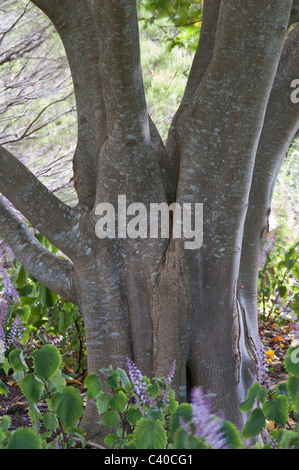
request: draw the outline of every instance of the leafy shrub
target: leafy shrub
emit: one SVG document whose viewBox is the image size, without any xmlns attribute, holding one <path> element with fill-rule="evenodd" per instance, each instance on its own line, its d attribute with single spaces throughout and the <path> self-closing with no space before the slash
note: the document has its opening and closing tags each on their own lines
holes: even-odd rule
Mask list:
<svg viewBox="0 0 299 470">
<path fill-rule="evenodd" d="M 29 405 L 29 414 L 32 424 L 32 429 L 20 428 L 15 431 L 10 431 L 10 417 L 4 416 L 0 421 L 0 448 L 36 449 L 45 448 L 67 448 L 75 446 L 77 442 L 73 438 L 80 439 L 84 446 L 85 440 L 83 431 L 76 426 L 83 413 L 83 400 L 77 389 L 71 386 L 66 386 L 66 377 L 60 369 L 61 357 L 57 347 L 47 344 L 36 350 L 30 356 L 33 365 L 30 369 L 21 349 L 13 349 L 9 355 L 9 366 L 13 368 L 14 372 L 13 376 L 27 400 Z M 48 411 L 42 415 L 40 411 L 40 404 L 43 400 L 47 403 Z M 41 432 L 41 424 L 45 430 Z"/>
<path fill-rule="evenodd" d="M 298 251 L 299 241 L 286 248 L 284 242 L 279 233 L 274 233 L 268 240 L 265 245 L 261 260 L 261 268 L 259 274 L 258 295 L 259 317 L 261 321 L 275 321 L 281 327 L 291 320 L 296 320 L 299 315 L 299 278 Z"/>
</svg>

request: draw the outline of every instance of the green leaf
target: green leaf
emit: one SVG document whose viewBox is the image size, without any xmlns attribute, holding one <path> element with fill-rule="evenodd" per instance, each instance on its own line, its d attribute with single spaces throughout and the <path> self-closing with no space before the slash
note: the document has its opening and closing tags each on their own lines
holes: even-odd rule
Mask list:
<svg viewBox="0 0 299 470">
<path fill-rule="evenodd" d="M 164 418 L 163 413 L 161 409 L 154 407 L 150 407 L 148 411 L 149 416 L 153 419 L 155 420 L 159 419 L 157 420 L 163 421 Z"/>
<path fill-rule="evenodd" d="M 107 375 L 108 374 L 112 371 L 113 371 L 113 368 L 111 364 L 108 368 L 102 368 L 101 367 L 100 372 L 102 372 L 102 373 Z"/>
<path fill-rule="evenodd" d="M 113 410 L 107 410 L 103 415 L 103 419 L 104 417 L 102 424 L 107 426 L 110 427 L 114 427 L 118 425 L 119 423 L 119 416 L 117 412 Z"/>
<path fill-rule="evenodd" d="M 122 449 L 136 449 L 136 445 L 134 441 L 131 440 L 126 442 L 122 445 Z"/>
<path fill-rule="evenodd" d="M 67 330 L 71 324 L 73 320 L 73 313 L 64 309 L 63 310 L 59 312 L 59 323 L 58 330 L 59 334 L 63 335 L 64 336 L 65 335 Z"/>
<path fill-rule="evenodd" d="M 58 428 L 59 424 L 57 419 L 54 414 L 50 412 L 46 412 L 43 417 L 43 420 L 45 428 L 52 432 L 53 432 Z"/>
<path fill-rule="evenodd" d="M 288 373 L 293 376 L 299 378 L 299 348 L 298 346 L 296 347 L 291 347 L 287 350 L 287 354 L 284 361 L 284 365 Z"/>
<path fill-rule="evenodd" d="M 130 407 L 127 412 L 126 415 L 127 420 L 134 426 L 137 424 L 138 420 L 142 418 L 143 415 L 142 414 L 138 407 L 138 405 L 130 405 Z"/>
<path fill-rule="evenodd" d="M 104 440 L 105 445 L 108 447 L 112 447 L 114 444 L 118 439 L 117 435 L 112 433 L 109 434 L 108 433 Z"/>
<path fill-rule="evenodd" d="M 57 417 L 61 419 L 65 425 L 69 427 L 74 426 L 83 414 L 83 399 L 79 394 L 78 390 L 73 387 L 69 386 L 64 388 L 61 392 L 57 392 L 52 399 L 52 404 L 53 410 L 57 415 Z"/>
<path fill-rule="evenodd" d="M 3 382 L 0 379 L 0 394 L 5 394 L 3 395 L 7 396 L 9 395 L 9 391 Z"/>
<path fill-rule="evenodd" d="M 51 394 L 53 394 L 57 392 L 61 392 L 64 387 L 66 386 L 66 382 L 62 375 L 62 373 L 60 369 L 58 369 L 56 373 L 54 375 L 48 382 L 49 390 Z"/>
<path fill-rule="evenodd" d="M 288 418 L 288 400 L 286 396 L 280 395 L 274 400 L 269 400 L 265 402 L 262 408 L 264 414 L 269 420 L 273 421 L 279 425 L 283 427 L 286 423 Z"/>
<path fill-rule="evenodd" d="M 40 437 L 37 433 L 32 430 L 28 428 L 18 428 L 9 439 L 7 449 L 42 449 L 42 441 Z"/>
<path fill-rule="evenodd" d="M 250 388 L 248 390 L 246 400 L 239 405 L 239 408 L 242 412 L 247 413 L 251 410 L 258 395 L 261 389 L 260 385 L 256 382 L 254 382 Z"/>
<path fill-rule="evenodd" d="M 147 388 L 149 396 L 153 398 L 154 399 L 158 396 L 160 392 L 160 388 L 158 384 L 159 383 L 154 383 L 156 384 L 150 384 Z"/>
<path fill-rule="evenodd" d="M 280 285 L 279 287 L 278 285 L 278 291 L 281 298 L 282 296 L 282 298 L 286 295 L 287 291 L 287 287 L 284 285 Z"/>
<path fill-rule="evenodd" d="M 295 432 L 288 430 L 283 430 L 282 438 L 279 444 L 279 449 L 289 449 L 293 448 L 294 445 L 296 450 L 299 448 L 299 437 L 297 432 Z"/>
<path fill-rule="evenodd" d="M 113 395 L 110 393 L 105 392 L 101 392 L 97 395 L 96 400 L 96 405 L 100 414 L 102 414 L 106 412 L 108 408 L 110 400 Z"/>
<path fill-rule="evenodd" d="M 4 369 L 3 370 L 5 374 L 5 376 L 7 376 L 10 368 L 10 366 L 9 362 L 7 358 L 5 358 L 4 361 L 4 363 L 1 363 L 0 368 L 0 369 Z M 1 374 L 1 371 L 0 372 Z"/>
<path fill-rule="evenodd" d="M 163 427 L 161 422 L 158 420 L 154 421 L 148 418 L 143 418 L 138 421 L 135 429 L 134 434 L 136 446 L 137 449 L 164 449 L 166 445 L 167 441 L 166 432 Z"/>
<path fill-rule="evenodd" d="M 173 414 L 174 412 L 178 407 L 179 406 L 177 401 L 173 397 L 169 397 L 167 408 L 167 414 Z"/>
<path fill-rule="evenodd" d="M 50 290 L 40 283 L 38 283 L 39 289 L 39 297 L 42 304 L 43 305 L 47 307 L 53 307 L 55 306 L 58 299 L 58 295 Z"/>
<path fill-rule="evenodd" d="M 15 284 L 18 289 L 22 288 L 26 283 L 27 279 L 27 274 L 25 268 L 24 269 L 23 265 L 20 265 L 16 280 L 15 279 Z"/>
<path fill-rule="evenodd" d="M 188 434 L 184 428 L 180 427 L 177 431 L 175 435 L 175 438 L 173 446 L 174 449 L 205 449 L 210 448 L 205 443 L 196 436 Z"/>
<path fill-rule="evenodd" d="M 263 412 L 260 408 L 256 408 L 251 414 L 249 418 L 242 431 L 242 437 L 246 439 L 248 439 L 256 436 L 261 433 L 266 424 L 265 417 Z"/>
<path fill-rule="evenodd" d="M 27 399 L 33 402 L 37 402 L 39 399 L 43 391 L 43 386 L 44 388 L 43 382 L 39 379 L 32 373 L 28 373 L 22 380 L 20 384 L 20 387 L 22 392 Z"/>
<path fill-rule="evenodd" d="M 33 426 L 33 430 L 37 432 L 40 428 L 40 419 L 42 419 L 42 416 L 36 404 L 37 403 L 30 403 L 29 408 L 29 416 L 31 420 Z"/>
<path fill-rule="evenodd" d="M 81 428 L 77 427 L 73 427 L 71 431 L 73 435 L 79 438 L 81 442 L 82 447 L 85 448 L 86 444 L 86 437 L 84 432 Z"/>
<path fill-rule="evenodd" d="M 114 389 L 118 388 L 119 387 L 119 383 L 120 377 L 118 372 L 116 371 L 112 371 L 108 378 L 106 380 L 106 384 Z"/>
<path fill-rule="evenodd" d="M 262 389 L 258 392 L 258 393 L 257 397 L 261 404 L 263 404 L 265 401 L 267 397 L 268 392 L 266 391 L 268 390 Z"/>
<path fill-rule="evenodd" d="M 90 373 L 86 378 L 84 384 L 87 389 L 88 389 L 87 394 L 87 398 L 90 399 L 94 398 L 99 393 L 101 392 L 102 388 L 102 386 L 99 377 L 94 373 Z"/>
<path fill-rule="evenodd" d="M 274 387 L 278 395 L 284 395 L 288 397 L 289 395 L 288 389 L 287 386 L 287 382 L 283 382 Z"/>
<path fill-rule="evenodd" d="M 287 384 L 289 395 L 290 400 L 294 411 L 298 414 L 299 414 L 299 378 L 290 376 Z"/>
<path fill-rule="evenodd" d="M 223 421 L 222 425 L 221 430 L 223 433 L 226 440 L 228 446 L 232 449 L 240 449 L 244 448 L 244 446 L 239 432 L 234 424 L 228 421 Z"/>
<path fill-rule="evenodd" d="M 125 371 L 119 368 L 117 368 L 116 372 L 118 372 L 120 379 L 122 382 L 124 387 L 130 387 L 130 381 Z"/>
<path fill-rule="evenodd" d="M 59 351 L 54 345 L 46 344 L 41 348 L 37 351 L 32 354 L 34 362 L 35 371 L 38 377 L 43 380 L 46 381 L 50 380 L 55 374 L 61 362 L 61 359 Z"/>
<path fill-rule="evenodd" d="M 14 372 L 13 374 L 13 378 L 18 384 L 18 386 L 24 377 L 25 375 L 25 373 Z"/>
<path fill-rule="evenodd" d="M 176 431 L 180 426 L 180 419 L 181 419 L 186 423 L 190 422 L 192 419 L 193 414 L 192 409 L 192 405 L 187 403 L 181 403 L 177 408 L 171 417 L 170 422 L 170 433 L 169 435 L 171 439 L 174 435 Z"/>
<path fill-rule="evenodd" d="M 127 404 L 127 400 L 128 402 L 126 395 L 122 392 L 120 391 L 111 398 L 109 402 L 109 406 L 114 410 L 119 412 L 123 412 Z"/>
<path fill-rule="evenodd" d="M 9 361 L 11 365 L 15 372 L 21 373 L 25 370 L 28 370 L 28 367 L 25 361 L 22 350 L 19 349 L 15 349 L 10 352 L 9 357 Z"/>
<path fill-rule="evenodd" d="M 11 418 L 9 416 L 5 415 L 2 418 L 1 416 L 0 423 L 0 429 L 3 430 L 8 430 L 11 425 Z"/>
<path fill-rule="evenodd" d="M 23 304 L 23 297 L 22 300 L 22 308 L 20 312 L 21 313 L 19 313 L 23 323 L 26 324 L 30 316 L 31 312 L 31 310 L 29 306 Z M 33 301 L 34 301 L 34 299 L 30 299 Z"/>
</svg>

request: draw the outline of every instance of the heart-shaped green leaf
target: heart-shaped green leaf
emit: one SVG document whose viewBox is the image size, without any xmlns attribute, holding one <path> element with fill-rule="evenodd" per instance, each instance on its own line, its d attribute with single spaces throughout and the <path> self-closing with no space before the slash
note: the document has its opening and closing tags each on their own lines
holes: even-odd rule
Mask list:
<svg viewBox="0 0 299 470">
<path fill-rule="evenodd" d="M 33 402 L 37 402 L 39 399 L 42 393 L 43 389 L 43 382 L 39 379 L 32 373 L 28 373 L 22 380 L 20 384 L 20 387 L 22 392 L 27 399 Z"/>
<path fill-rule="evenodd" d="M 101 392 L 102 388 L 102 386 L 99 377 L 94 373 L 90 373 L 86 378 L 84 384 L 87 389 L 88 389 L 87 394 L 87 398 L 90 399 L 94 398 L 97 395 Z"/>
<path fill-rule="evenodd" d="M 163 427 L 161 421 L 157 420 L 152 420 L 148 418 L 143 418 L 138 421 L 135 429 L 134 434 L 136 446 L 137 449 L 164 449 L 166 445 L 167 441 L 166 432 Z"/>
<path fill-rule="evenodd" d="M 7 449 L 42 449 L 42 444 L 41 437 L 37 433 L 32 430 L 28 428 L 19 428 L 13 433 L 8 442 Z"/>
<path fill-rule="evenodd" d="M 259 408 L 255 409 L 255 411 L 254 409 L 249 418 L 242 431 L 242 437 L 246 439 L 248 439 L 257 436 L 262 431 L 265 426 L 266 422 L 265 417 L 263 411 Z"/>
<path fill-rule="evenodd" d="M 73 387 L 66 387 L 60 392 L 56 393 L 52 399 L 52 403 L 53 411 L 56 413 L 57 417 L 61 419 L 65 425 L 69 427 L 75 425 L 83 414 L 83 399 L 79 394 L 78 390 Z"/>
<path fill-rule="evenodd" d="M 54 346 L 49 344 L 47 344 L 32 354 L 34 362 L 35 371 L 37 376 L 41 379 L 45 381 L 49 380 L 54 376 L 60 365 L 61 361 L 59 350 Z"/>
<path fill-rule="evenodd" d="M 264 414 L 269 420 L 273 421 L 279 425 L 283 427 L 286 423 L 288 418 L 288 401 L 287 397 L 283 395 L 279 395 L 275 400 L 269 400 L 265 402 L 262 409 L 263 409 Z"/>
</svg>

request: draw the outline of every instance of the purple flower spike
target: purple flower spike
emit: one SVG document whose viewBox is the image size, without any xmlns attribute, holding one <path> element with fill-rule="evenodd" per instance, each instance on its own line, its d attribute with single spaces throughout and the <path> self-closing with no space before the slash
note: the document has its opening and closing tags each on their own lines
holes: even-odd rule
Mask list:
<svg viewBox="0 0 299 470">
<path fill-rule="evenodd" d="M 168 406 L 169 402 L 169 385 L 171 384 L 175 371 L 176 365 L 176 361 L 174 361 L 171 368 L 169 373 L 165 381 L 166 385 L 166 388 L 164 394 L 163 400 L 163 404 L 164 406 Z"/>
<path fill-rule="evenodd" d="M 146 388 L 146 384 L 143 380 L 143 377 L 140 371 L 134 363 L 129 357 L 127 360 L 129 375 L 130 379 L 134 386 L 134 389 L 136 396 L 137 403 L 140 410 L 143 414 L 147 414 L 142 405 L 143 404 L 147 406 L 153 406 L 152 401 L 148 395 Z"/>
<path fill-rule="evenodd" d="M 257 378 L 258 382 L 262 387 L 266 387 L 268 390 L 271 386 L 271 383 L 268 376 L 268 366 L 266 356 L 265 349 L 260 339 L 261 338 L 257 338 L 256 345 L 256 350 L 257 372 Z"/>
<path fill-rule="evenodd" d="M 176 365 L 176 361 L 174 361 L 171 368 L 169 373 L 166 379 L 165 383 L 168 385 L 170 385 L 172 381 L 175 371 Z"/>
<path fill-rule="evenodd" d="M 211 409 L 210 398 L 204 394 L 200 386 L 195 388 L 193 388 L 191 398 L 193 410 L 193 421 L 195 428 L 196 435 L 200 437 L 205 439 L 206 443 L 210 445 L 214 449 L 228 449 L 227 444 L 222 432 L 221 431 L 222 422 L 223 420 L 211 413 Z"/>
</svg>

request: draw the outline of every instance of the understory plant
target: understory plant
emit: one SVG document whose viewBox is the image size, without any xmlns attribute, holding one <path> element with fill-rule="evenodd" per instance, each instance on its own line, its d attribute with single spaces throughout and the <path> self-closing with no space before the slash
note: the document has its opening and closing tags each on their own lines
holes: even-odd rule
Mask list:
<svg viewBox="0 0 299 470">
<path fill-rule="evenodd" d="M 258 303 L 259 319 L 263 321 L 275 321 L 279 327 L 286 325 L 289 321 L 296 320 L 299 315 L 299 277 L 298 252 L 299 242 L 297 241 L 286 247 L 284 238 L 279 230 L 270 233 L 267 239 L 261 256 L 258 289 Z"/>
<path fill-rule="evenodd" d="M 17 348 L 22 349 L 25 355 L 33 351 L 41 345 L 49 343 L 58 346 L 66 366 L 74 378 L 80 374 L 84 375 L 87 367 L 86 362 L 85 332 L 84 323 L 78 307 L 66 301 L 37 281 L 14 257 L 8 246 L 0 242 L 0 336 L 1 348 L 7 356 L 12 349 Z M 48 242 L 46 238 L 37 233 L 36 237 L 50 252 L 57 253 L 57 248 Z M 1 370 L 1 357 L 0 359 L 0 372 Z M 2 368 L 2 376 L 4 371 Z"/>
<path fill-rule="evenodd" d="M 105 447 L 115 449 L 244 449 L 247 440 L 261 436 L 265 444 L 255 444 L 252 448 L 273 449 L 299 449 L 299 423 L 294 429 L 287 425 L 290 415 L 298 422 L 299 412 L 299 347 L 296 345 L 289 348 L 285 361 L 285 366 L 290 378 L 285 382 L 269 388 L 255 381 L 248 391 L 246 400 L 240 404 L 240 410 L 250 415 L 243 429 L 240 433 L 232 423 L 213 413 L 211 402 L 212 396 L 205 394 L 200 386 L 193 389 L 191 395 L 191 403 L 177 403 L 171 384 L 175 366 L 174 363 L 167 377 L 150 379 L 142 375 L 132 360 L 128 359 L 128 373 L 120 368 L 113 370 L 112 366 L 100 371 L 103 378 L 92 372 L 85 378 L 86 398 L 95 402 L 100 416 L 99 425 L 108 426 L 112 430 L 105 436 Z M 18 383 L 22 392 L 27 399 L 32 428 L 20 428 L 14 431 L 10 429 L 10 417 L 4 416 L 0 421 L 0 448 L 68 448 L 74 446 L 80 441 L 82 447 L 86 446 L 85 437 L 79 423 L 84 410 L 83 398 L 75 387 L 66 385 L 66 378 L 61 370 L 61 358 L 57 347 L 48 344 L 35 351 L 25 360 L 22 350 L 14 349 L 9 355 L 7 367 L 12 367 L 14 371 L 13 377 Z M 270 432 L 266 431 L 266 420 L 272 421 L 274 429 Z M 47 412 L 42 414 L 40 410 L 41 403 L 47 403 Z M 2 384 L 0 393 L 9 393 Z"/>
<path fill-rule="evenodd" d="M 32 428 L 19 428 L 15 431 L 10 431 L 10 417 L 4 416 L 0 422 L 0 448 L 15 449 L 70 448 L 77 444 L 76 437 L 84 446 L 85 440 L 83 431 L 76 425 L 83 412 L 83 399 L 76 388 L 72 386 L 66 386 L 66 377 L 61 370 L 61 358 L 58 348 L 49 344 L 45 344 L 40 349 L 33 351 L 26 361 L 22 349 L 15 349 L 11 351 L 4 367 L 13 369 L 13 378 L 17 383 L 28 402 L 29 414 L 32 424 Z M 0 392 L 8 395 L 8 391 L 2 382 L 0 386 Z M 40 412 L 44 404 L 47 408 L 45 413 Z"/>
<path fill-rule="evenodd" d="M 288 349 L 284 364 L 289 376 L 287 381 L 274 386 L 269 382 L 265 352 L 261 347 L 257 352 L 257 379 L 248 391 L 246 400 L 240 404 L 240 410 L 250 416 L 240 433 L 233 423 L 212 412 L 212 394 L 206 394 L 200 386 L 191 390 L 191 403 L 179 403 L 171 386 L 175 368 L 173 364 L 167 377 L 149 379 L 143 375 L 131 359 L 127 359 L 127 372 L 122 369 L 100 369 L 100 375 L 92 373 L 85 378 L 86 398 L 95 402 L 100 416 L 99 424 L 111 428 L 104 441 L 106 447 L 116 449 L 244 449 L 249 439 L 262 438 L 264 444 L 255 444 L 253 448 L 274 449 L 299 449 L 299 424 L 294 424 L 299 421 L 299 334 L 297 321 L 295 332 L 295 343 Z M 74 306 L 66 302 L 37 282 L 12 256 L 2 257 L 1 270 L 0 325 L 0 374 L 5 377 L 13 370 L 13 377 L 28 401 L 31 428 L 12 430 L 10 416 L 4 416 L 0 421 L 0 448 L 71 448 L 79 443 L 83 448 L 86 443 L 84 432 L 80 427 L 80 419 L 84 410 L 84 401 L 77 388 L 66 384 L 67 379 L 74 378 L 76 374 L 66 375 L 65 370 L 73 365 L 70 360 L 74 352 L 80 350 L 76 362 L 77 372 L 84 367 L 84 326 Z M 264 267 L 260 276 L 260 291 L 262 303 L 266 305 L 266 319 L 285 319 L 281 312 L 295 320 L 298 313 L 298 274 L 296 245 L 280 253 L 272 270 Z M 5 383 L 0 380 L 0 394 L 9 394 Z M 280 295 L 281 305 L 274 295 L 275 290 Z M 272 423 L 272 431 L 267 431 L 267 421 Z M 48 249 L 55 250 L 50 244 Z M 40 239 L 47 245 L 47 240 Z M 289 425 L 290 416 L 293 424 Z M 43 413 L 45 404 L 47 411 Z"/>
</svg>

